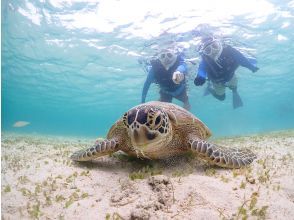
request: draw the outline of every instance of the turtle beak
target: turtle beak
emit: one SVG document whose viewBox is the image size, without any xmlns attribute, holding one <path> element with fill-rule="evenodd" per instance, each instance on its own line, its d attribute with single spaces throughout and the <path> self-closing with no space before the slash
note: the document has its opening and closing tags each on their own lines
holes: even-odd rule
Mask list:
<svg viewBox="0 0 294 220">
<path fill-rule="evenodd" d="M 131 140 L 133 146 L 144 146 L 148 144 L 154 140 L 158 135 L 157 133 L 149 131 L 145 126 L 140 126 L 139 128 L 135 128 L 132 130 L 130 130 L 130 134 Z"/>
</svg>

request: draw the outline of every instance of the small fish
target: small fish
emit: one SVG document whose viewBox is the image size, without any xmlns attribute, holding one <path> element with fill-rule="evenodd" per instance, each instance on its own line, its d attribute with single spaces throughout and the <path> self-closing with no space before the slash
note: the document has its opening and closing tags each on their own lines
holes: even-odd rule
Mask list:
<svg viewBox="0 0 294 220">
<path fill-rule="evenodd" d="M 13 126 L 13 127 L 17 127 L 17 128 L 26 126 L 30 124 L 30 122 L 22 121 L 18 121 L 14 123 Z"/>
</svg>

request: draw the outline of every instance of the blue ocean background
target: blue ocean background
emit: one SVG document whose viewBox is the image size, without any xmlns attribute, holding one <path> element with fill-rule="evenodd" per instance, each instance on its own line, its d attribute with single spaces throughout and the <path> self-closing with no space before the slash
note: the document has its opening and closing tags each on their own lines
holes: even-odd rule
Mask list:
<svg viewBox="0 0 294 220">
<path fill-rule="evenodd" d="M 122 114 L 135 105 L 140 104 L 142 87 L 146 78 L 146 74 L 137 60 L 152 55 L 151 44 L 159 44 L 163 41 L 172 40 L 182 45 L 188 58 L 195 58 L 197 65 L 190 65 L 189 94 L 192 107 L 191 111 L 207 125 L 215 136 L 226 136 L 250 134 L 289 129 L 294 129 L 294 1 L 276 0 L 252 0 L 242 1 L 238 0 L 174 1 L 160 1 L 102 0 L 98 1 L 84 0 L 42 0 L 38 1 L 28 0 L 2 0 L 1 13 L 2 40 L 1 45 L 2 58 L 1 69 L 1 124 L 2 132 L 10 132 L 91 137 L 105 136 L 109 128 Z M 199 26 L 227 39 L 234 45 L 241 47 L 257 58 L 260 70 L 255 73 L 241 67 L 237 71 L 239 82 L 239 91 L 244 103 L 244 107 L 234 110 L 232 106 L 232 93 L 228 90 L 226 99 L 223 103 L 210 96 L 203 96 L 204 87 L 194 87 L 193 80 L 200 59 L 196 50 L 199 42 L 194 32 Z M 158 87 L 153 84 L 149 90 L 147 101 L 158 99 Z M 15 123 L 21 121 L 29 122 L 26 126 L 14 127 Z"/>
</svg>

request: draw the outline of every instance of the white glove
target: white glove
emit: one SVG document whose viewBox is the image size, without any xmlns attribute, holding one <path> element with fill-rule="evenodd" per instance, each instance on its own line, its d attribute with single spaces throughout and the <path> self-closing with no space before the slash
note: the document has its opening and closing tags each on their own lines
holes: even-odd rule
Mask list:
<svg viewBox="0 0 294 220">
<path fill-rule="evenodd" d="M 184 78 L 184 74 L 178 71 L 177 71 L 173 73 L 173 75 L 172 79 L 175 84 L 179 84 L 180 82 L 184 80 L 185 76 Z"/>
</svg>

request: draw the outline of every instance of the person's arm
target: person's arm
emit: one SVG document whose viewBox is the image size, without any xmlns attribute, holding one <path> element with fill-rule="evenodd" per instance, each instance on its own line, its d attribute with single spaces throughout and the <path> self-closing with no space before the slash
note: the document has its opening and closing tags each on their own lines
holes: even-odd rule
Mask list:
<svg viewBox="0 0 294 220">
<path fill-rule="evenodd" d="M 152 68 L 151 68 L 147 76 L 146 80 L 144 84 L 143 91 L 142 89 L 141 103 L 145 103 L 145 100 L 150 86 L 153 81 L 154 83 L 154 73 Z"/>
<path fill-rule="evenodd" d="M 177 71 L 178 71 L 185 74 L 185 76 L 188 72 L 187 64 L 186 63 L 182 57 L 180 59 L 179 65 L 176 70 Z"/>
<path fill-rule="evenodd" d="M 254 65 L 251 63 L 250 62 L 243 54 L 234 48 L 231 47 L 231 50 L 234 57 L 237 61 L 239 64 L 240 65 L 246 68 L 247 68 L 253 72 L 256 72 L 259 68 Z"/>
<path fill-rule="evenodd" d="M 206 70 L 206 64 L 204 60 L 201 60 L 200 64 L 199 64 L 197 76 L 198 78 L 198 76 L 206 79 L 207 75 Z"/>
<path fill-rule="evenodd" d="M 179 64 L 177 68 L 173 74 L 172 79 L 175 84 L 185 83 L 184 82 L 186 81 L 184 80 L 187 74 L 188 74 L 187 65 L 185 62 L 183 57 L 181 55 L 179 62 Z"/>
<path fill-rule="evenodd" d="M 199 65 L 197 75 L 194 81 L 194 83 L 196 86 L 200 86 L 204 84 L 206 80 L 207 75 L 206 70 L 206 64 L 204 60 L 201 60 L 200 64 Z"/>
</svg>

